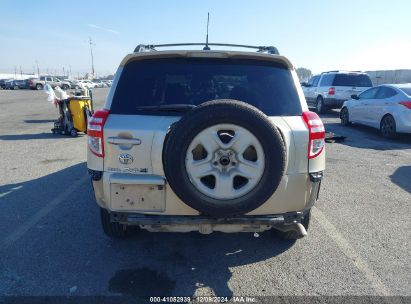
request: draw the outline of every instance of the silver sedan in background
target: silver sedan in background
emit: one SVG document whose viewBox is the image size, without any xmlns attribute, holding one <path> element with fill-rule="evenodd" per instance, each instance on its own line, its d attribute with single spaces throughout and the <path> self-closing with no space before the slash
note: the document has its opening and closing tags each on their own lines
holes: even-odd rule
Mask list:
<svg viewBox="0 0 411 304">
<path fill-rule="evenodd" d="M 411 84 L 385 84 L 368 89 L 357 95 L 352 95 L 350 100 L 345 101 L 340 112 L 340 117 L 342 125 L 349 125 L 352 123 L 357 123 L 380 129 L 382 135 L 387 138 L 394 138 L 399 133 L 411 133 Z"/>
</svg>

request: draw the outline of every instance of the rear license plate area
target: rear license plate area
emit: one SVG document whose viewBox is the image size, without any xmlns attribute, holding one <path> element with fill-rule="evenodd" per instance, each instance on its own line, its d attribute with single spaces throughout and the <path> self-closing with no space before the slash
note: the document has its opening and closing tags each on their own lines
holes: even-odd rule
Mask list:
<svg viewBox="0 0 411 304">
<path fill-rule="evenodd" d="M 111 184 L 110 188 L 111 192 L 111 211 L 130 211 L 153 212 L 161 212 L 165 211 L 165 190 L 163 185 L 145 185 L 115 184 Z"/>
</svg>

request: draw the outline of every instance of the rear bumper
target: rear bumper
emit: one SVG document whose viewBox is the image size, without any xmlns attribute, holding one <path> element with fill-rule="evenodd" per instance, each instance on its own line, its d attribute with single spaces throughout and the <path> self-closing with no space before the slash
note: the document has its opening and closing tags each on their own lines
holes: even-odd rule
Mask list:
<svg viewBox="0 0 411 304">
<path fill-rule="evenodd" d="M 306 174 L 304 179 L 299 175 L 300 181 L 285 176 L 286 181 L 296 184 L 289 189 L 279 187 L 273 197 L 257 209 L 247 214 L 238 217 L 226 218 L 213 218 L 200 215 L 197 211 L 192 209 L 178 199 L 166 183 L 159 184 L 157 181 L 158 176 L 145 176 L 145 185 L 139 179 L 139 175 L 134 175 L 134 180 L 127 175 L 117 174 L 115 179 L 102 172 L 89 170 L 97 203 L 103 208 L 110 212 L 112 221 L 130 225 L 167 226 L 185 226 L 189 231 L 198 230 L 201 225 L 225 226 L 229 225 L 243 227 L 237 231 L 249 231 L 244 226 L 264 226 L 268 229 L 276 225 L 283 225 L 292 222 L 299 222 L 317 201 L 323 176 L 323 172 L 318 172 Z M 164 211 L 158 212 L 152 211 L 115 209 L 111 197 L 118 193 L 109 193 L 116 184 L 114 190 L 120 192 L 122 187 L 126 188 L 130 185 L 135 186 L 137 181 L 137 186 L 146 186 L 155 190 L 165 191 Z M 298 196 L 291 196 L 292 192 L 298 191 L 302 191 L 306 195 Z M 154 199 L 162 199 L 163 196 L 154 196 Z M 140 191 L 138 187 L 135 191 Z M 124 176 L 124 180 L 120 179 Z M 115 180 L 115 184 L 111 183 Z"/>
<path fill-rule="evenodd" d="M 189 207 L 175 197 L 171 200 L 165 200 L 166 206 L 164 211 L 160 213 L 156 212 L 149 212 L 122 210 L 112 210 L 110 200 L 110 196 L 107 192 L 111 187 L 111 183 L 104 187 L 104 180 L 111 180 L 102 172 L 89 170 L 97 203 L 102 207 L 109 210 L 111 221 L 127 225 L 134 226 L 153 232 L 199 232 L 203 234 L 208 234 L 216 231 L 226 233 L 249 232 L 261 232 L 272 229 L 276 229 L 282 231 L 294 230 L 299 234 L 304 235 L 307 233 L 301 223 L 304 218 L 308 213 L 318 199 L 321 184 L 323 176 L 323 172 L 317 172 L 306 175 L 305 190 L 306 194 L 303 201 L 296 202 L 290 201 L 294 198 L 287 191 L 280 193 L 281 201 L 271 198 L 262 206 L 247 214 L 239 216 L 226 218 L 214 218 L 201 215 L 195 210 L 188 210 Z M 172 209 L 184 212 L 180 214 L 175 214 L 166 211 Z M 133 183 L 132 179 L 126 178 L 123 182 L 129 182 Z M 168 185 L 156 185 L 156 187 L 164 188 Z M 171 191 L 165 196 L 172 196 L 175 194 Z M 292 211 L 280 211 L 287 207 Z M 121 180 L 118 176 L 116 182 Z M 166 204 L 173 205 L 171 208 Z M 128 184 L 121 184 L 126 187 Z M 150 181 L 151 186 L 154 181 Z M 182 203 L 185 207 L 181 208 Z"/>
<path fill-rule="evenodd" d="M 158 175 L 117 173 L 90 171 L 96 200 L 99 206 L 111 212 L 126 212 L 140 214 L 148 214 L 182 216 L 189 216 L 187 215 L 199 216 L 199 212 L 181 201 L 165 181 L 164 177 Z M 320 184 L 322 176 L 314 178 L 314 174 L 302 174 L 284 175 L 276 191 L 264 204 L 250 212 L 246 215 L 253 216 L 275 214 L 283 214 L 289 212 L 303 211 L 311 208 L 317 198 Z"/>
<path fill-rule="evenodd" d="M 303 217 L 304 212 L 293 212 L 276 215 L 252 216 L 243 216 L 228 218 L 214 218 L 202 216 L 177 216 L 157 215 L 141 214 L 122 212 L 111 212 L 110 214 L 112 222 L 118 222 L 123 224 L 136 225 L 177 225 L 181 224 L 200 225 L 204 224 L 219 225 L 267 225 L 272 226 L 280 224 L 292 223 L 300 221 Z"/>
<path fill-rule="evenodd" d="M 397 132 L 402 133 L 411 133 L 411 110 L 406 109 L 408 110 L 404 111 L 402 111 L 398 114 L 393 116 L 396 122 L 396 126 Z"/>
<path fill-rule="evenodd" d="M 111 221 L 129 225 L 136 225 L 151 232 L 191 232 L 195 231 L 204 234 L 209 234 L 216 231 L 225 233 L 248 232 L 261 232 L 272 229 L 285 230 L 294 230 L 300 233 L 300 227 L 303 216 L 303 212 L 298 212 L 279 215 L 251 216 L 244 216 L 232 218 L 210 218 L 202 216 L 169 216 L 155 215 L 129 214 L 113 212 L 111 215 Z M 303 236 L 307 233 L 304 228 L 302 233 Z"/>
<path fill-rule="evenodd" d="M 346 100 L 346 99 L 329 98 L 329 97 L 324 99 L 324 104 L 329 108 L 341 108 L 343 104 Z"/>
</svg>

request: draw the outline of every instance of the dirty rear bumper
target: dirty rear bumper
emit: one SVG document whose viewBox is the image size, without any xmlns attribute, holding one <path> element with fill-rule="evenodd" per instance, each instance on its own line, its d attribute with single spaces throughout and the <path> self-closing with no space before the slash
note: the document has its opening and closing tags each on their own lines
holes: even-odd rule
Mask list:
<svg viewBox="0 0 411 304">
<path fill-rule="evenodd" d="M 203 224 L 220 225 L 267 225 L 274 226 L 272 225 L 292 223 L 300 221 L 303 218 L 304 212 L 293 212 L 277 215 L 253 216 L 244 216 L 225 218 L 215 218 L 204 216 L 187 216 L 165 215 L 155 215 L 120 212 L 110 212 L 111 220 L 113 222 L 117 222 L 130 225 L 177 225 L 186 224 L 199 225 Z"/>
<path fill-rule="evenodd" d="M 286 231 L 293 230 L 299 235 L 303 236 L 307 234 L 304 227 L 301 223 L 318 198 L 321 183 L 323 176 L 323 172 L 309 173 L 310 187 L 308 201 L 305 205 L 304 210 L 299 211 L 287 212 L 279 214 L 245 215 L 223 218 L 218 218 L 201 215 L 168 215 L 132 212 L 120 211 L 110 211 L 110 220 L 125 225 L 139 226 L 141 228 L 153 232 L 186 232 L 197 231 L 203 234 L 208 234 L 217 231 L 229 233 L 230 232 L 261 232 L 272 229 L 282 230 Z"/>
<path fill-rule="evenodd" d="M 151 232 L 190 232 L 197 231 L 203 234 L 209 234 L 217 231 L 226 233 L 247 232 L 261 232 L 272 229 L 287 230 L 294 230 L 302 237 L 307 234 L 304 227 L 300 223 L 303 217 L 303 212 L 294 212 L 278 215 L 252 216 L 244 216 L 225 218 L 214 218 L 203 216 L 177 216 L 153 215 L 129 213 L 117 212 L 111 212 L 111 221 L 129 225 L 136 225 Z"/>
<path fill-rule="evenodd" d="M 301 222 L 305 215 L 314 205 L 318 198 L 321 184 L 323 177 L 323 171 L 312 173 L 309 174 L 312 187 L 309 199 L 304 210 L 295 212 L 289 212 L 281 214 L 263 215 L 247 215 L 235 217 L 223 218 L 217 218 L 198 215 L 168 215 L 146 214 L 130 212 L 118 212 L 114 211 L 110 212 L 110 217 L 111 221 L 129 225 L 182 225 L 186 224 L 195 225 L 201 225 L 205 224 L 216 225 L 264 225 L 271 226 L 292 224 Z"/>
</svg>

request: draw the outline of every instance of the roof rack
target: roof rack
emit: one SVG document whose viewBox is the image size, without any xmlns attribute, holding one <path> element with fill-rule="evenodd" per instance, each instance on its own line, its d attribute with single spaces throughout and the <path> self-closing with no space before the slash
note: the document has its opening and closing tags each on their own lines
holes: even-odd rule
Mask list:
<svg viewBox="0 0 411 304">
<path fill-rule="evenodd" d="M 356 71 L 340 70 L 334 70 L 330 71 L 323 72 L 320 74 L 329 73 L 364 73 L 361 71 Z"/>
<path fill-rule="evenodd" d="M 326 71 L 321 73 L 321 74 L 328 73 L 337 73 L 341 71 L 338 70 L 334 70 L 330 71 Z"/>
<path fill-rule="evenodd" d="M 277 48 L 273 46 L 259 46 L 243 45 L 235 44 L 215 43 L 178 43 L 174 44 L 167 44 L 149 45 L 141 44 L 136 47 L 134 51 L 135 53 L 151 51 L 156 51 L 156 48 L 166 47 L 183 46 L 204 46 L 203 50 L 210 50 L 209 46 L 222 46 L 233 47 L 246 48 L 257 49 L 257 52 L 270 54 L 279 55 L 279 52 Z"/>
</svg>

